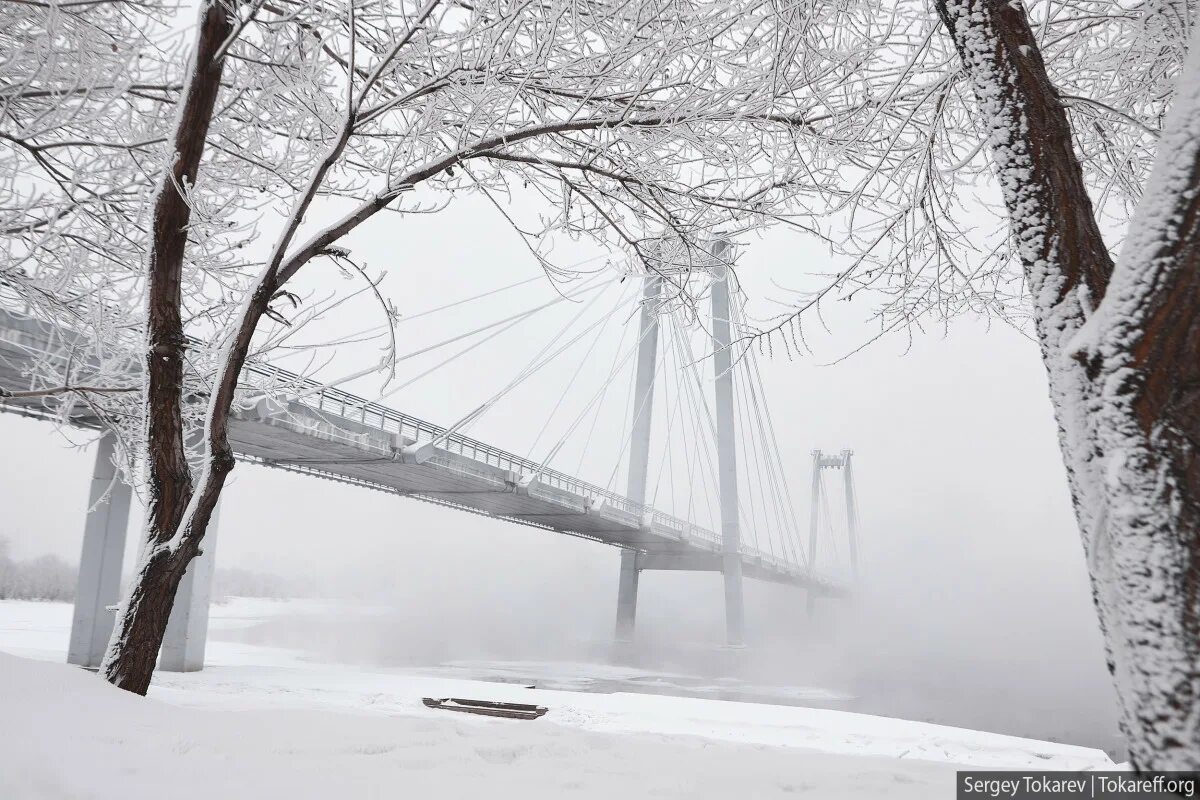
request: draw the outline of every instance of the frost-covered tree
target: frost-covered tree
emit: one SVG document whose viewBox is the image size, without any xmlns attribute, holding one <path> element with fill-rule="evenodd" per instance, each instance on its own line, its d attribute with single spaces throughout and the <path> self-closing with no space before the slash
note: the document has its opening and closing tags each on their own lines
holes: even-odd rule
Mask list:
<svg viewBox="0 0 1200 800">
<path fill-rule="evenodd" d="M 1196 393 L 1200 382 L 1200 80 L 1200 43 L 1194 42 L 1173 107 L 1164 127 L 1157 160 L 1106 291 L 1069 345 L 1070 370 L 1087 378 L 1083 397 L 1071 398 L 1073 412 L 1059 417 L 1087 438 L 1087 450 L 1075 454 L 1087 483 L 1077 478 L 1077 505 L 1087 507 L 1092 517 L 1085 533 L 1088 556 L 1135 763 L 1146 769 L 1196 769 L 1200 764 L 1200 730 L 1195 716 L 1200 697 L 1200 480 L 1200 405 Z"/>
<path fill-rule="evenodd" d="M 1196 398 L 1200 343 L 1200 221 L 1196 207 L 1200 184 L 1200 117 L 1197 93 L 1198 50 L 1181 71 L 1172 109 L 1159 135 L 1155 170 L 1144 186 L 1131 169 L 1129 194 L 1139 205 L 1115 269 L 1101 230 L 1063 98 L 1047 72 L 1042 48 L 1021 6 L 989 0 L 937 0 L 938 11 L 959 52 L 982 115 L 990 121 L 989 148 L 1009 217 L 1013 246 L 1023 268 L 1059 424 L 1061 442 L 1133 763 L 1141 769 L 1200 769 L 1200 594 L 1200 479 L 1196 449 L 1200 444 L 1200 408 Z M 1186 35 L 1187 5 L 1169 7 Z M 1139 104 L 1112 108 L 1136 121 Z M 1122 170 L 1136 154 L 1127 148 L 1118 151 Z M 1167 75 L 1174 71 L 1170 52 L 1159 62 Z M 1179 39 L 1161 35 L 1158 44 L 1164 47 Z M 1150 18 L 1164 10 L 1147 3 Z"/>
<path fill-rule="evenodd" d="M 593 237 L 642 255 L 666 231 L 686 244 L 780 218 L 793 198 L 822 189 L 812 165 L 831 156 L 803 123 L 815 96 L 832 91 L 856 68 L 855 55 L 870 44 L 858 26 L 838 24 L 843 10 L 822 3 L 618 2 L 425 0 L 379 4 L 260 0 L 204 0 L 170 138 L 169 161 L 154 198 L 148 260 L 145 437 L 148 526 L 130 592 L 122 603 L 102 672 L 112 683 L 138 693 L 146 692 L 178 582 L 197 551 L 234 459 L 228 439 L 228 421 L 239 403 L 270 390 L 240 384 L 242 367 L 268 350 L 296 318 L 295 276 L 317 262 L 365 273 L 341 239 L 379 214 L 435 211 L 461 193 L 483 193 L 498 202 L 518 190 L 544 198 L 547 211 L 536 228 L 519 230 L 550 271 L 544 248 L 556 233 Z M 202 409 L 202 434 L 192 463 L 186 417 L 190 408 Z"/>
<path fill-rule="evenodd" d="M 130 235 L 143 193 L 150 183 L 140 162 L 152 160 L 155 111 L 164 105 L 171 87 L 161 78 L 162 49 L 146 41 L 156 23 L 158 11 L 154 3 L 140 4 L 136 13 L 117 0 L 100 0 L 88 3 L 0 3 L 0 232 L 0 286 L 7 295 L 45 312 L 45 305 L 58 305 L 70 279 L 96 281 L 88 276 L 124 259 L 126 269 L 139 263 L 136 235 Z"/>
<path fill-rule="evenodd" d="M 877 290 L 885 297 L 879 315 L 883 331 L 966 312 L 994 314 L 1020 325 L 1028 308 L 1048 374 L 1062 450 L 1133 764 L 1142 769 L 1200 769 L 1200 466 L 1196 449 L 1200 444 L 1200 240 L 1200 47 L 1185 61 L 1193 8 L 1184 0 L 1119 4 L 1101 0 L 1038 3 L 1029 9 L 1011 0 L 936 0 L 896 5 L 883 45 L 864 61 L 860 82 L 834 98 L 820 133 L 846 141 L 848 185 L 836 217 L 850 232 L 839 244 L 856 259 L 822 291 L 804 298 L 797 314 L 830 293 Z M 1000 209 L 1001 226 L 988 230 L 988 204 Z M 785 335 L 799 323 L 793 314 L 776 330 Z"/>
<path fill-rule="evenodd" d="M 157 2 L 129 3 L 122 0 L 100 0 L 82 3 L 0 3 L 0 303 L 4 308 L 48 323 L 46 348 L 32 354 L 37 362 L 26 386 L 0 387 L 0 396 L 43 397 L 47 410 L 67 416 L 81 407 L 103 426 L 115 430 L 121 426 L 110 414 L 113 396 L 136 394 L 139 385 L 129 363 L 137 358 L 145 232 L 144 198 L 152 189 L 162 143 L 160 129 L 178 88 L 170 79 L 173 39 L 165 30 L 170 8 Z"/>
</svg>

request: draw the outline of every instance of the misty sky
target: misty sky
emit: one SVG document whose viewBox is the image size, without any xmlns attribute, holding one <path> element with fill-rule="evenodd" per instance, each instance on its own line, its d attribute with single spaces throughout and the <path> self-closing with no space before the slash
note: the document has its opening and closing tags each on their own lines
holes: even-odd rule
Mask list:
<svg viewBox="0 0 1200 800">
<path fill-rule="evenodd" d="M 1037 346 L 1003 325 L 961 319 L 949 330 L 887 339 L 841 363 L 822 367 L 872 335 L 867 304 L 826 309 L 831 333 L 813 339 L 816 357 L 761 359 L 765 386 L 801 521 L 808 517 L 809 450 L 853 448 L 862 520 L 863 591 L 852 609 L 838 613 L 834 647 L 807 642 L 803 592 L 752 586 L 747 597 L 751 647 L 784 637 L 805 666 L 858 675 L 879 692 L 973 696 L 995 707 L 1019 705 L 1103 728 L 1112 723 L 1111 700 Z M 395 636 L 361 645 L 387 652 L 403 647 L 403 637 L 479 632 L 513 643 L 501 655 L 521 657 L 521 642 L 600 641 L 612 633 L 619 556 L 616 549 L 339 484 L 241 464 L 228 484 L 220 518 L 218 564 L 307 577 L 387 603 L 402 612 Z M 357 257 L 389 273 L 382 290 L 405 315 L 538 274 L 538 266 L 501 217 L 486 202 L 465 199 L 436 215 L 377 219 L 348 242 Z M 17 558 L 50 552 L 77 560 L 92 457 L 43 423 L 1 415 L 0 530 Z M 387 404 L 437 423 L 450 424 L 500 388 L 578 307 L 566 303 L 387 399 Z M 723 634 L 719 576 L 645 573 L 639 615 L 641 635 L 719 642 Z M 611 365 L 618 325 L 607 351 L 582 365 L 569 357 L 511 395 L 471 428 L 470 435 L 525 454 L 573 372 L 594 387 Z M 743 247 L 738 271 L 756 309 L 807 272 L 827 272 L 834 264 L 821 246 L 778 230 Z M 539 282 L 440 317 L 398 327 L 401 353 L 553 297 L 553 290 Z M 617 382 L 586 454 L 565 448 L 553 465 L 605 484 L 616 465 L 626 401 Z M 351 331 L 380 322 L 366 297 L 313 335 Z M 324 376 L 348 374 L 380 357 L 371 345 L 340 349 Z M 314 263 L 304 287 L 317 294 L 350 285 Z M 376 395 L 382 379 L 370 376 L 353 384 L 359 394 Z M 403 362 L 398 383 L 439 359 Z M 584 247 L 563 247 L 560 264 L 596 254 Z M 533 455 L 542 458 L 557 439 L 552 425 Z M 579 411 L 578 405 L 554 415 L 555 426 Z"/>
</svg>

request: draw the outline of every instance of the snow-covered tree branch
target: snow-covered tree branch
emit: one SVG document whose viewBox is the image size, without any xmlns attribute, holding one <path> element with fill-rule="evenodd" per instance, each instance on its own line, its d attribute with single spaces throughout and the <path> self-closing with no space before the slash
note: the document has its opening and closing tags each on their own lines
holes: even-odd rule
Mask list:
<svg viewBox="0 0 1200 800">
<path fill-rule="evenodd" d="M 1028 308 L 1041 347 L 1074 501 L 1134 765 L 1141 769 L 1195 769 L 1200 763 L 1200 740 L 1195 721 L 1200 697 L 1196 543 L 1200 534 L 1200 490 L 1194 462 L 1200 422 L 1195 410 L 1196 317 L 1200 310 L 1194 250 L 1200 121 L 1196 113 L 1196 44 L 1187 66 L 1182 62 L 1191 28 L 1186 4 L 1144 3 L 1131 10 L 1104 2 L 1026 7 L 1006 0 L 934 0 L 935 23 L 924 4 L 900 5 L 894 29 L 864 68 L 863 83 L 823 123 L 822 133 L 842 137 L 854 163 L 842 173 L 853 180 L 832 210 L 838 222 L 850 221 L 841 245 L 854 259 L 849 268 L 783 318 L 774 335 L 800 324 L 804 312 L 825 297 L 863 290 L 881 293 L 880 326 L 887 330 L 966 312 L 1002 316 L 1020 325 Z M 1002 224 L 993 233 L 979 225 L 994 194 L 999 194 Z"/>
<path fill-rule="evenodd" d="M 149 252 L 148 394 L 145 409 L 150 520 L 133 587 L 122 605 L 102 672 L 118 686 L 145 693 L 178 580 L 197 551 L 233 461 L 227 426 L 246 389 L 239 378 L 247 361 L 261 358 L 290 321 L 280 298 L 297 298 L 288 288 L 314 262 L 342 262 L 351 256 L 341 240 L 383 212 L 424 212 L 461 194 L 531 192 L 552 209 L 538 228 L 520 231 L 548 271 L 556 270 L 544 250 L 561 233 L 624 246 L 637 258 L 665 232 L 691 242 L 776 221 L 804 224 L 789 213 L 792 198 L 827 191 L 810 164 L 829 156 L 802 121 L 820 94 L 833 91 L 851 69 L 849 55 L 865 45 L 859 30 L 838 24 L 839 11 L 817 4 L 558 3 L 490 2 L 467 6 L 443 0 L 353 7 L 315 2 L 290 5 L 205 1 L 173 129 L 172 166 L 159 185 Z M 190 397 L 186 390 L 188 334 L 215 342 L 201 361 L 204 389 Z M 199 462 L 189 467 L 186 407 L 204 408 Z M 189 327 L 187 307 L 203 300 L 204 313 Z"/>
</svg>

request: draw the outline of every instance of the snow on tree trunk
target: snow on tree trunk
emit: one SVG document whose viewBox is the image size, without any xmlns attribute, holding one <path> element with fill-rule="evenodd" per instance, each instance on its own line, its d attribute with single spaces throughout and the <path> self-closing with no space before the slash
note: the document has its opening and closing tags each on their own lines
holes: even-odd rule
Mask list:
<svg viewBox="0 0 1200 800">
<path fill-rule="evenodd" d="M 1114 265 L 1097 226 L 1068 121 L 1048 74 L 1023 8 L 1006 0 L 937 0 L 937 9 L 971 79 L 982 119 L 990 121 L 990 151 L 1009 216 L 1011 234 L 1026 276 L 1053 404 L 1059 427 L 1061 447 L 1092 578 L 1093 589 L 1112 668 L 1114 655 L 1108 628 L 1108 589 L 1094 562 L 1098 551 L 1092 540 L 1098 506 L 1096 464 L 1089 418 L 1090 378 L 1082 365 L 1071 357 L 1073 342 L 1107 289 Z M 1123 718 L 1128 719 L 1130 709 L 1121 695 Z"/>
<path fill-rule="evenodd" d="M 938 0 L 937 8 L 971 78 L 982 117 L 991 123 L 990 144 L 993 162 L 1009 214 L 1012 233 L 1033 300 L 1037 331 L 1050 379 L 1051 394 L 1058 417 L 1063 448 L 1081 523 L 1087 530 L 1090 506 L 1086 501 L 1089 468 L 1087 427 L 1081 402 L 1088 395 L 1088 377 L 1067 355 L 1071 341 L 1106 290 L 1113 264 L 1096 223 L 1080 165 L 1073 150 L 1071 128 L 1051 84 L 1023 9 L 1007 0 Z"/>
<path fill-rule="evenodd" d="M 192 209 L 184 192 L 194 185 L 221 82 L 224 58 L 217 55 L 234 28 L 226 6 L 218 0 L 206 0 L 201 6 L 195 49 L 175 122 L 172 163 L 161 184 L 154 204 L 148 277 L 147 384 L 146 405 L 149 485 L 147 526 L 130 592 L 122 603 L 100 673 L 116 686 L 144 695 L 148 689 L 178 585 L 190 561 L 197 555 L 212 507 L 191 521 L 186 538 L 176 535 L 194 496 L 187 457 L 182 411 L 186 340 L 181 317 L 183 265 Z M 206 469 L 231 470 L 232 455 L 210 458 Z"/>
<path fill-rule="evenodd" d="M 991 152 L 1028 282 L 1093 588 L 1132 762 L 1141 770 L 1200 769 L 1200 575 L 1197 571 L 1200 523 L 1200 313 L 1200 79 L 1200 48 L 1194 46 L 1159 152 L 1157 163 L 1116 270 L 1100 236 L 1067 121 L 1022 7 L 998 0 L 937 0 L 938 10 L 970 75 L 982 116 L 991 121 Z"/>
<path fill-rule="evenodd" d="M 1158 147 L 1158 155 L 1105 298 L 1078 341 L 1079 356 L 1094 374 L 1093 424 L 1099 460 L 1098 512 L 1092 533 L 1093 579 L 1105 586 L 1107 636 L 1114 655 L 1116 683 L 1129 711 L 1125 719 L 1133 761 L 1141 768 L 1200 770 L 1200 459 L 1200 163 L 1200 36 L 1194 42 Z"/>
</svg>

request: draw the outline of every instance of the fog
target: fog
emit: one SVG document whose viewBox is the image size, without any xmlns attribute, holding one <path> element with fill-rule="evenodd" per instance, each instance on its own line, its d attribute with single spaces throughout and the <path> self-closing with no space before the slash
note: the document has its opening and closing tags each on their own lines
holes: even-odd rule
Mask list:
<svg viewBox="0 0 1200 800">
<path fill-rule="evenodd" d="M 825 687 L 854 696 L 841 707 L 1117 749 L 1115 714 L 1037 347 L 1019 332 L 981 320 L 960 320 L 947 329 L 889 338 L 844 361 L 822 367 L 871 336 L 866 305 L 827 308 L 829 331 L 813 341 L 815 355 L 763 360 L 764 379 L 800 519 L 808 519 L 809 450 L 853 448 L 861 514 L 862 580 L 853 600 L 819 603 L 810 618 L 802 590 L 747 581 L 747 648 L 725 651 L 721 582 L 718 574 L 643 573 L 637 621 L 639 665 L 711 676 L 724 671 L 758 683 Z M 619 551 L 598 544 L 313 478 L 241 464 L 227 487 L 217 543 L 217 563 L 303 579 L 328 596 L 352 599 L 357 609 L 334 614 L 299 613 L 245 634 L 262 642 L 301 647 L 354 664 L 429 666 L 453 660 L 608 660 L 614 620 Z M 351 245 L 391 271 L 385 290 L 406 314 L 536 274 L 536 267 L 502 220 L 469 203 L 423 220 L 367 228 Z M 53 553 L 77 560 L 92 456 L 45 423 L 0 414 L 0 537 L 9 539 L 14 558 Z M 450 424 L 531 355 L 511 344 L 387 401 L 434 422 Z M 781 294 L 774 283 L 829 267 L 824 251 L 784 234 L 774 234 L 744 248 L 739 275 L 756 303 Z M 535 403 L 553 389 L 536 388 L 477 423 L 470 435 L 519 452 L 532 441 L 547 411 Z M 598 440 L 609 450 L 584 465 L 585 476 L 603 483 L 616 453 L 617 424 L 606 422 Z M 379 356 L 368 347 L 338 360 L 336 373 L 347 373 Z M 625 413 L 622 397 L 610 402 L 613 421 Z M 404 331 L 406 344 L 419 345 L 425 332 Z M 365 395 L 378 390 L 378 379 L 355 387 Z M 140 518 L 131 519 L 130 560 Z M 87 443 L 86 432 L 67 433 L 75 442 Z"/>
</svg>

